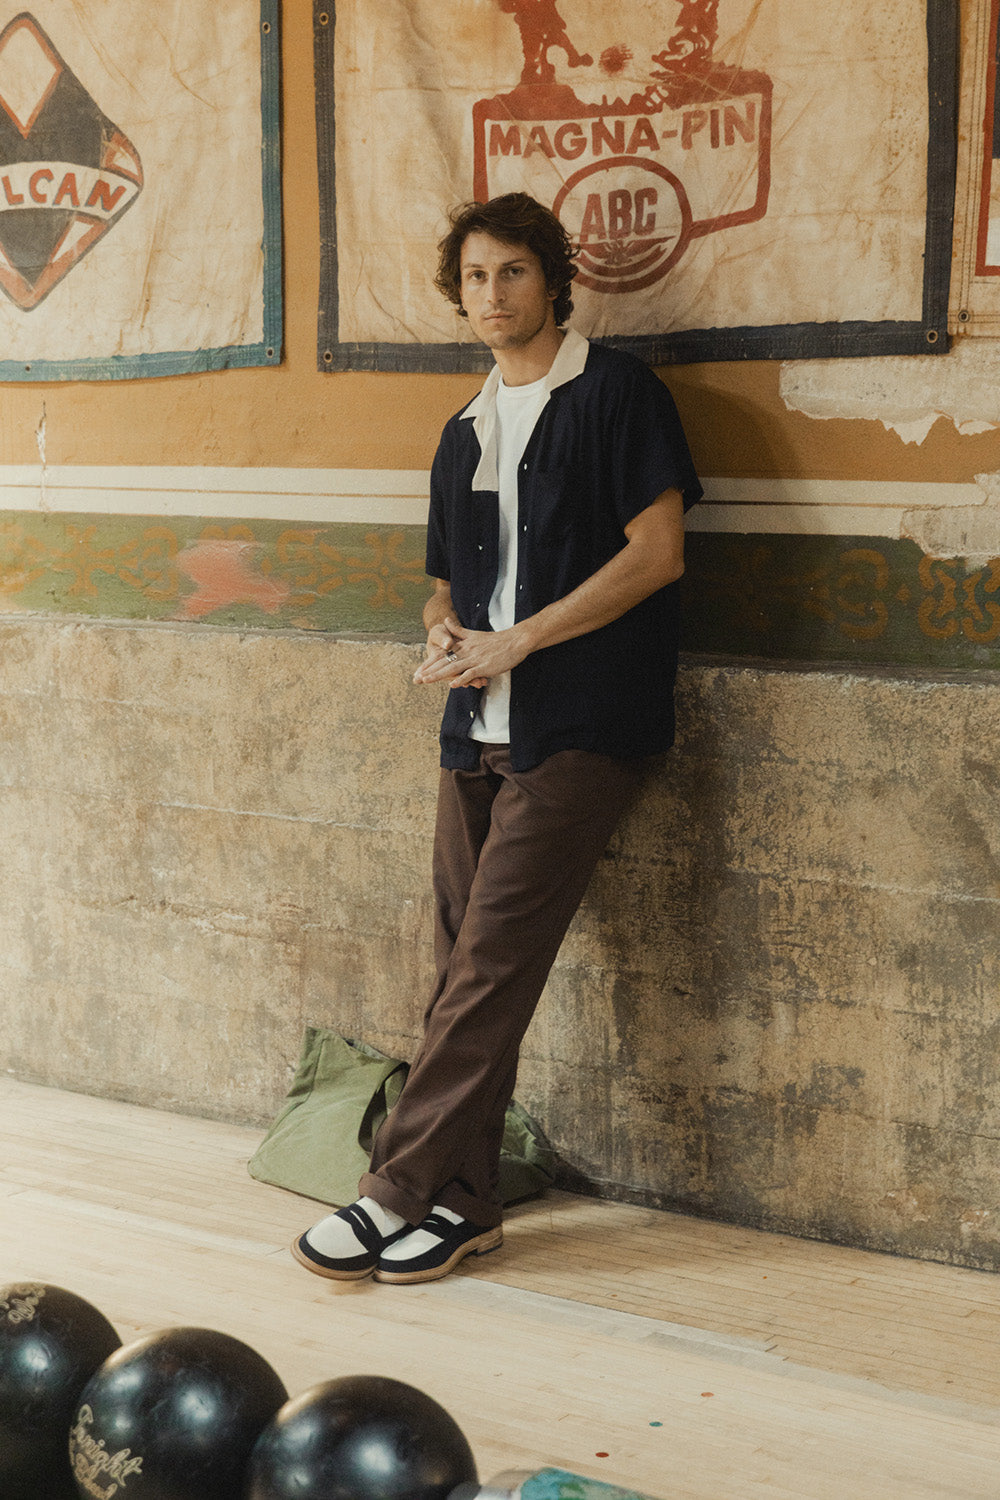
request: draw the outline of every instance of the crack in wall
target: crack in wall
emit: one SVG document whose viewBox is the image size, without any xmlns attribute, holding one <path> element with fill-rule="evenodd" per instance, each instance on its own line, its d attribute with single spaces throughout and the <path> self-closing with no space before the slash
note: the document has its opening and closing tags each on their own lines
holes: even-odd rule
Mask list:
<svg viewBox="0 0 1000 1500">
<path fill-rule="evenodd" d="M 47 491 L 47 476 L 48 472 L 47 455 L 47 410 L 43 402 L 40 420 L 35 432 L 36 445 L 38 450 L 41 467 L 39 486 L 39 507 L 44 512 L 50 512 L 51 508 Z"/>
</svg>

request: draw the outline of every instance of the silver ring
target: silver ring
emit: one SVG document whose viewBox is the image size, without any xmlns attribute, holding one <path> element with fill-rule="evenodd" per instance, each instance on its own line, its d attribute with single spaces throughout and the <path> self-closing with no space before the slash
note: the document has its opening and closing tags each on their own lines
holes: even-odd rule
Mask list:
<svg viewBox="0 0 1000 1500">
<path fill-rule="evenodd" d="M 450 662 L 454 662 L 458 660 L 456 652 L 450 649 L 446 654 L 446 659 Z"/>
</svg>

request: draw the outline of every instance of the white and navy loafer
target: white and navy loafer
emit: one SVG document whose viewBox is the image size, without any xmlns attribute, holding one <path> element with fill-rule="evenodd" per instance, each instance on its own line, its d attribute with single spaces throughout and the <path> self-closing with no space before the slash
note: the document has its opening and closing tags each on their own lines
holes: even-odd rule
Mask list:
<svg viewBox="0 0 1000 1500">
<path fill-rule="evenodd" d="M 499 1248 L 503 1239 L 502 1226 L 486 1227 L 474 1224 L 447 1209 L 436 1206 L 417 1227 L 398 1237 L 380 1253 L 375 1269 L 375 1279 L 381 1282 L 401 1284 L 427 1282 L 445 1277 L 468 1254 L 482 1255 Z"/>
<path fill-rule="evenodd" d="M 372 1273 L 382 1252 L 396 1241 L 412 1233 L 412 1226 L 408 1225 L 388 1235 L 383 1235 L 364 1208 L 356 1203 L 339 1210 L 330 1217 L 345 1220 L 360 1248 L 357 1254 L 338 1257 L 325 1256 L 309 1242 L 309 1230 L 293 1242 L 290 1248 L 295 1259 L 307 1269 L 318 1275 L 335 1280 L 359 1280 Z"/>
</svg>

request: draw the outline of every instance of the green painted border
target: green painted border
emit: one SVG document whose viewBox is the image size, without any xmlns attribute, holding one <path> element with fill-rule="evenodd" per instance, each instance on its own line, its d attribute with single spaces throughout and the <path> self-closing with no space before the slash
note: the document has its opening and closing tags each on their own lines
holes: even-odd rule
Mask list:
<svg viewBox="0 0 1000 1500">
<path fill-rule="evenodd" d="M 969 565 L 961 558 L 935 558 L 924 554 L 915 543 L 881 538 L 692 534 L 686 540 L 685 617 L 684 645 L 689 651 L 804 661 L 838 661 L 944 669 L 991 669 L 1000 667 L 1000 558 Z"/>
<path fill-rule="evenodd" d="M 128 517 L 0 511 L 0 610 L 113 619 L 188 621 L 247 628 L 279 628 L 422 638 L 421 613 L 427 594 L 423 526 Z M 1000 557 L 981 564 L 926 556 L 913 542 L 875 538 L 691 533 L 687 538 L 683 646 L 688 652 L 743 657 L 975 670 L 1000 668 Z"/>
<path fill-rule="evenodd" d="M 127 620 L 175 620 L 244 627 L 420 635 L 420 615 L 429 590 L 424 570 L 424 528 L 354 524 L 321 525 L 302 523 L 3 512 L 0 516 L 0 609 Z"/>
</svg>

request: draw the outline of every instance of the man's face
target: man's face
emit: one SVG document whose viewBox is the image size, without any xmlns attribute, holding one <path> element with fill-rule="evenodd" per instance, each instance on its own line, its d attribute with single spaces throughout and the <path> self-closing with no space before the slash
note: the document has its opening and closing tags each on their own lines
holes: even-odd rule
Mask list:
<svg viewBox="0 0 1000 1500">
<path fill-rule="evenodd" d="M 462 304 L 474 333 L 486 346 L 495 351 L 523 348 L 554 329 L 553 303 L 557 294 L 547 288 L 541 264 L 536 254 L 525 246 L 502 242 L 483 232 L 473 232 L 468 235 L 462 247 L 460 262 Z"/>
</svg>

